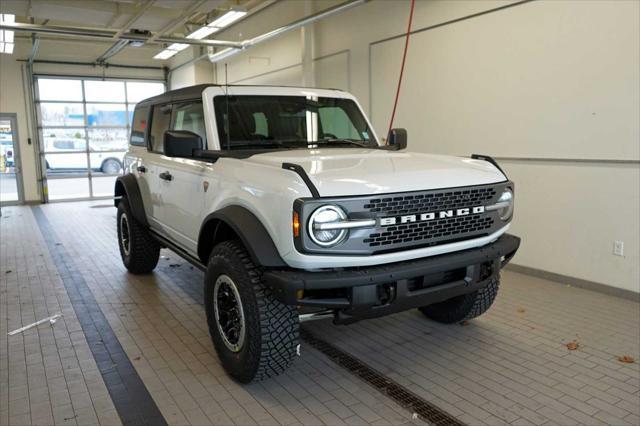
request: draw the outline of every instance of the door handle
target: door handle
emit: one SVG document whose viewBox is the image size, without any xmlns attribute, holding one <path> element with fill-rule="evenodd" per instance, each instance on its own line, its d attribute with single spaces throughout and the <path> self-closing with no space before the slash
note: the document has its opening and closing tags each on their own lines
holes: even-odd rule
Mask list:
<svg viewBox="0 0 640 426">
<path fill-rule="evenodd" d="M 141 165 L 137 167 L 137 171 L 141 173 L 146 173 L 146 167 L 145 167 Z"/>
<path fill-rule="evenodd" d="M 162 179 L 167 181 L 171 181 L 173 178 L 173 176 L 169 173 L 171 172 L 166 171 L 161 173 L 160 172 L 159 177 Z"/>
</svg>

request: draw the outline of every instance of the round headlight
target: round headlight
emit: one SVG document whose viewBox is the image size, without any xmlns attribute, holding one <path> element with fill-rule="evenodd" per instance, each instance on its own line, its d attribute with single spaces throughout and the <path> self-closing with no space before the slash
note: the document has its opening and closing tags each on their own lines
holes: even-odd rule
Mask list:
<svg viewBox="0 0 640 426">
<path fill-rule="evenodd" d="M 505 221 L 511 218 L 514 208 L 513 196 L 513 192 L 510 188 L 506 188 L 498 200 L 497 204 L 505 204 L 501 207 L 498 210 L 501 220 Z"/>
<path fill-rule="evenodd" d="M 308 230 L 311 238 L 316 244 L 325 247 L 329 247 L 335 245 L 344 240 L 348 231 L 345 229 L 321 229 L 320 225 L 340 222 L 345 221 L 347 217 L 343 210 L 336 206 L 332 205 L 325 205 L 315 210 L 309 220 Z"/>
</svg>

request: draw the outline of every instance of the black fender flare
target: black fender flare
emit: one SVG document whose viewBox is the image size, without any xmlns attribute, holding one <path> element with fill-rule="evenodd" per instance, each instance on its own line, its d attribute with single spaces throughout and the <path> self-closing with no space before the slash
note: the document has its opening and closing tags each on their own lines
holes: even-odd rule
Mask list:
<svg viewBox="0 0 640 426">
<path fill-rule="evenodd" d="M 117 177 L 114 190 L 115 199 L 114 197 L 114 204 L 117 208 L 122 196 L 126 196 L 128 200 L 132 215 L 137 221 L 146 227 L 148 227 L 148 223 L 140 190 L 135 176 L 131 173 Z"/>
<path fill-rule="evenodd" d="M 255 264 L 265 267 L 287 267 L 286 263 L 281 258 L 271 237 L 259 219 L 251 212 L 242 206 L 228 206 L 210 214 L 205 218 L 201 226 L 198 239 L 198 256 L 205 265 L 208 261 L 209 255 L 215 244 L 225 240 L 224 231 L 225 226 L 231 229 L 241 240 Z"/>
</svg>

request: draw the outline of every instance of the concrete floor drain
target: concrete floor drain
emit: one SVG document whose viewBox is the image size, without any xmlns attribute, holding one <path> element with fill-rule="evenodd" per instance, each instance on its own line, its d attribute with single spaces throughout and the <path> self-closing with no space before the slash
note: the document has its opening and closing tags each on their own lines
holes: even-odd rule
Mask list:
<svg viewBox="0 0 640 426">
<path fill-rule="evenodd" d="M 454 417 L 402 386 L 356 358 L 333 345 L 315 336 L 307 330 L 301 329 L 301 336 L 306 343 L 323 353 L 333 361 L 364 381 L 380 392 L 392 399 L 401 406 L 411 411 L 417 417 L 433 425 L 443 425 L 463 426 L 464 424 Z"/>
</svg>

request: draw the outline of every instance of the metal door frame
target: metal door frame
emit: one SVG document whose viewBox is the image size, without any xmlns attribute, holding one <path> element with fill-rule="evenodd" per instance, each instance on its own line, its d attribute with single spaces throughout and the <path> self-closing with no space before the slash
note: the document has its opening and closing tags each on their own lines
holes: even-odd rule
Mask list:
<svg viewBox="0 0 640 426">
<path fill-rule="evenodd" d="M 20 151 L 20 141 L 18 127 L 17 113 L 4 113 L 0 112 L 0 120 L 10 120 L 13 140 L 14 164 L 18 196 L 18 200 L 14 201 L 0 201 L 0 204 L 3 206 L 24 204 L 23 170 L 22 167 L 22 159 Z"/>
<path fill-rule="evenodd" d="M 139 82 L 162 83 L 166 93 L 168 85 L 166 80 L 154 78 L 138 77 L 97 76 L 93 75 L 69 74 L 31 73 L 31 83 L 33 90 L 33 107 L 35 111 L 34 123 L 40 143 L 37 150 L 40 163 L 43 186 L 44 203 L 105 200 L 113 199 L 113 195 L 93 196 L 93 172 L 90 160 L 90 146 L 88 131 L 91 127 L 87 124 L 86 103 L 115 104 L 124 104 L 127 118 L 129 117 L 129 107 L 132 103 L 128 99 L 126 82 Z M 44 138 L 42 132 L 44 128 L 58 128 L 80 128 L 84 129 L 86 143 L 84 152 L 87 157 L 87 168 L 85 175 L 72 177 L 64 176 L 52 176 L 47 174 L 45 155 L 47 154 L 44 144 Z M 46 126 L 42 124 L 41 110 L 40 103 L 70 103 L 82 105 L 84 121 L 83 125 L 71 126 Z M 71 79 L 80 81 L 82 90 L 82 101 L 41 100 L 39 92 L 38 79 Z M 84 82 L 89 80 L 98 81 L 118 81 L 124 83 L 125 101 L 107 101 L 103 102 L 86 100 Z M 55 199 L 49 199 L 48 181 L 53 180 L 81 179 L 86 177 L 89 187 L 89 197 Z M 112 126 L 116 128 L 126 128 L 130 138 L 131 124 L 127 121 L 126 126 Z M 101 151 L 106 154 L 112 151 Z M 100 128 L 106 128 L 110 126 L 100 126 Z M 73 152 L 76 153 L 84 153 L 81 151 Z"/>
</svg>

